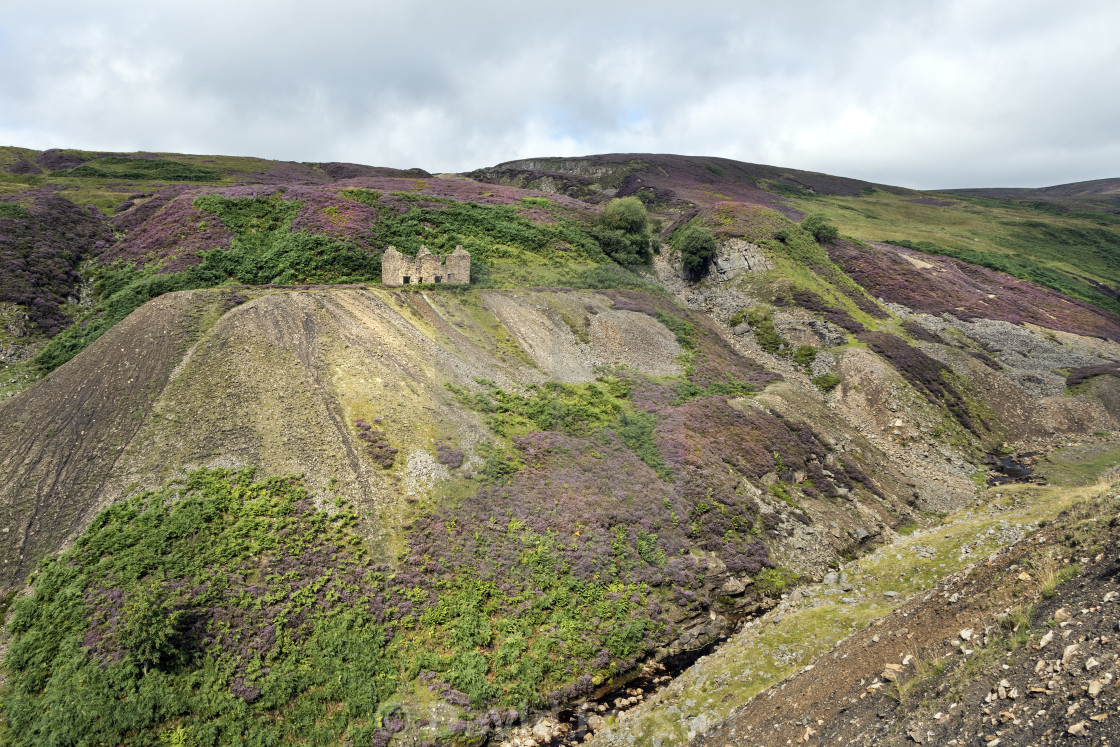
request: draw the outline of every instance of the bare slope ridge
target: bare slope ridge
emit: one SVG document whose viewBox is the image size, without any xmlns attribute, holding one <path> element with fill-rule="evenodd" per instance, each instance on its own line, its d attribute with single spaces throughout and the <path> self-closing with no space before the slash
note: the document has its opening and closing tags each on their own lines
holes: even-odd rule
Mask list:
<svg viewBox="0 0 1120 747">
<path fill-rule="evenodd" d="M 104 485 L 118 467 L 122 453 L 140 430 L 193 336 L 199 333 L 206 317 L 220 299 L 214 294 L 208 299 L 194 292 L 162 297 L 146 305 L 81 354 L 73 363 L 58 370 L 38 385 L 0 406 L 0 508 L 4 541 L 1 545 L 4 586 L 21 582 L 42 556 L 58 549 L 63 538 L 81 528 L 101 501 Z"/>
<path fill-rule="evenodd" d="M 449 438 L 470 454 L 487 433 L 477 414 L 459 404 L 443 384 L 477 388 L 476 378 L 508 388 L 545 381 L 591 382 L 597 365 L 625 364 L 650 374 L 676 373 L 679 348 L 672 334 L 648 315 L 613 310 L 608 298 L 596 293 L 487 292 L 474 297 L 345 288 L 326 289 L 267 293 L 225 312 L 221 305 L 231 294 L 223 290 L 171 293 L 148 303 L 70 363 L 2 406 L 0 504 L 4 513 L 4 584 L 18 584 L 44 555 L 55 551 L 107 504 L 140 489 L 154 488 L 181 471 L 204 466 L 255 467 L 263 474 L 303 473 L 310 488 L 366 507 L 366 530 L 379 535 L 402 494 L 415 493 L 448 471 L 431 457 L 436 440 Z M 401 470 L 383 470 L 361 451 L 354 424 L 360 418 L 377 424 L 400 454 Z M 578 338 L 564 317 L 581 330 Z"/>
</svg>

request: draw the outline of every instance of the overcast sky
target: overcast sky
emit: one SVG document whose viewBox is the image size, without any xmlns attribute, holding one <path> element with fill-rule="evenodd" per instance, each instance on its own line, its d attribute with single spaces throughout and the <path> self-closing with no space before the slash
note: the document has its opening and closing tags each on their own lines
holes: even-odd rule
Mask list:
<svg viewBox="0 0 1120 747">
<path fill-rule="evenodd" d="M 302 161 L 341 161 L 455 172 L 523 157 L 618 152 L 659 152 L 715 156 L 813 170 L 910 187 L 1037 186 L 1120 175 L 1120 1 L 1048 0 L 721 2 L 469 2 L 228 0 L 63 2 L 4 0 L 0 23 L 0 144 L 129 151 L 142 150 L 248 155 Z"/>
</svg>

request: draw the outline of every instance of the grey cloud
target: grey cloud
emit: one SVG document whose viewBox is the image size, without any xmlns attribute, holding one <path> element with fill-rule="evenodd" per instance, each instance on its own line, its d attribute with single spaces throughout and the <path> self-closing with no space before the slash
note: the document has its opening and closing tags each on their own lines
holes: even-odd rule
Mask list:
<svg viewBox="0 0 1120 747">
<path fill-rule="evenodd" d="M 1117 175 L 1120 105 L 1110 92 L 1120 88 L 1120 47 L 1110 38 L 1120 26 L 1120 6 L 1102 1 L 1056 5 L 1032 0 L 953 1 L 920 7 L 891 2 L 692 3 L 568 3 L 544 8 L 526 3 L 205 2 L 173 4 L 18 3 L 8 10 L 0 42 L 0 140 L 31 147 L 178 150 L 461 170 L 519 157 L 617 151 L 649 151 L 717 155 L 920 187 L 984 184 L 1033 185 Z"/>
</svg>

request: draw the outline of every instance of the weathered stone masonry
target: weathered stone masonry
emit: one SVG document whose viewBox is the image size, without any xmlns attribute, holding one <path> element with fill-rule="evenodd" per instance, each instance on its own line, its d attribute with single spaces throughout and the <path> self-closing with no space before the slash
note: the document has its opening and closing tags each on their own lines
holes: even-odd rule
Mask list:
<svg viewBox="0 0 1120 747">
<path fill-rule="evenodd" d="M 440 283 L 466 284 L 470 283 L 470 255 L 460 245 L 443 261 L 426 247 L 422 246 L 415 258 L 404 255 L 391 246 L 383 253 L 382 266 L 382 281 L 384 285 L 391 286 L 425 283 L 433 284 Z"/>
</svg>

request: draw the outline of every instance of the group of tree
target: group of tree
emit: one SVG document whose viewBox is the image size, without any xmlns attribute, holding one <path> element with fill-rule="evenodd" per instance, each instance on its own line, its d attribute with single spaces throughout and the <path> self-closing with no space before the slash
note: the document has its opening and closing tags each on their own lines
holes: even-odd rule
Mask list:
<svg viewBox="0 0 1120 747">
<path fill-rule="evenodd" d="M 648 264 L 652 256 L 652 239 L 646 207 L 638 197 L 631 196 L 612 200 L 604 208 L 590 231 L 606 255 L 622 266 Z M 692 221 L 679 231 L 672 241 L 680 254 L 684 270 L 691 279 L 698 279 L 704 275 L 717 252 L 717 242 L 711 228 L 697 221 Z M 820 214 L 812 214 L 802 220 L 801 228 L 811 234 L 817 242 L 823 244 L 836 240 L 840 236 L 837 227 Z"/>
</svg>

